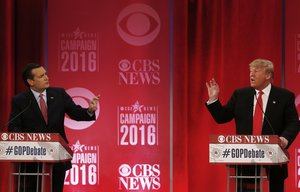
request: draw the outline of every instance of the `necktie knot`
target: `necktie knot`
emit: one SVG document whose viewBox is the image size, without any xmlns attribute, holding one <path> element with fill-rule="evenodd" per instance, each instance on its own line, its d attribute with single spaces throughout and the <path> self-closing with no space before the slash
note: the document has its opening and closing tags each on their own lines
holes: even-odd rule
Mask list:
<svg viewBox="0 0 300 192">
<path fill-rule="evenodd" d="M 262 95 L 265 93 L 261 90 L 259 90 L 257 100 L 258 103 L 259 101 L 259 104 L 262 104 Z"/>
</svg>

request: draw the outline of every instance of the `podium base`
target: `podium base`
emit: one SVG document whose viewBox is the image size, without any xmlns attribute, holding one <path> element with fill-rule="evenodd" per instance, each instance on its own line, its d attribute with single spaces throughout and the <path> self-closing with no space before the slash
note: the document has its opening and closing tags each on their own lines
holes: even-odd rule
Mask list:
<svg viewBox="0 0 300 192">
<path fill-rule="evenodd" d="M 11 192 L 29 192 L 27 191 L 34 192 L 52 192 L 52 164 L 48 163 L 41 162 L 39 163 L 35 162 L 25 163 L 21 162 L 23 163 L 10 163 L 10 169 L 9 190 Z"/>
<path fill-rule="evenodd" d="M 227 192 L 233 192 L 231 191 L 238 192 L 269 192 L 268 185 L 264 185 L 264 183 L 268 182 L 266 172 L 262 165 L 227 165 Z"/>
</svg>

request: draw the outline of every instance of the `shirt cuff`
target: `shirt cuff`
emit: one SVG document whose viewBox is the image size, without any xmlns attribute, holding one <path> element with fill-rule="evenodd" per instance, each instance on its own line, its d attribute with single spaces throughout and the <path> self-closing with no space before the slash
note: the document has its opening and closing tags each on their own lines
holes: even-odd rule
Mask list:
<svg viewBox="0 0 300 192">
<path fill-rule="evenodd" d="M 219 99 L 216 99 L 212 101 L 209 100 L 205 103 L 208 105 L 209 105 L 217 101 Z"/>
<path fill-rule="evenodd" d="M 91 111 L 87 110 L 88 115 L 91 117 L 94 115 L 94 112 L 89 112 Z"/>
</svg>

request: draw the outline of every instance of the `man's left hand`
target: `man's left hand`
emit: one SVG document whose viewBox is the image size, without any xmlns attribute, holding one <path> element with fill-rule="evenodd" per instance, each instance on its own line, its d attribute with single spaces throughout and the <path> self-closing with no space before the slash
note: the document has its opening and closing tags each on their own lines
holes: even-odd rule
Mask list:
<svg viewBox="0 0 300 192">
<path fill-rule="evenodd" d="M 283 137 L 279 137 L 281 142 L 280 145 L 284 150 L 288 145 L 288 140 L 287 139 Z"/>
<path fill-rule="evenodd" d="M 96 111 L 97 109 L 98 102 L 100 97 L 100 95 L 98 95 L 92 99 L 89 104 L 88 111 L 91 112 L 91 113 Z"/>
</svg>

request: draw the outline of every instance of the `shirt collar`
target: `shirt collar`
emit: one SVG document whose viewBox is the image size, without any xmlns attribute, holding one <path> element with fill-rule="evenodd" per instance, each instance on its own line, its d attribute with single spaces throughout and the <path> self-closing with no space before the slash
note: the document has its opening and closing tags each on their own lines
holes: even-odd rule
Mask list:
<svg viewBox="0 0 300 192">
<path fill-rule="evenodd" d="M 265 96 L 269 96 L 271 88 L 271 82 L 269 85 L 262 90 Z M 259 91 L 259 90 L 255 89 L 256 93 L 257 95 Z"/>
<path fill-rule="evenodd" d="M 48 98 L 46 96 L 46 90 L 45 90 L 41 93 L 37 92 L 32 89 L 31 90 L 36 100 L 39 100 L 39 95 L 42 94 L 43 94 L 44 98 Z"/>
</svg>

